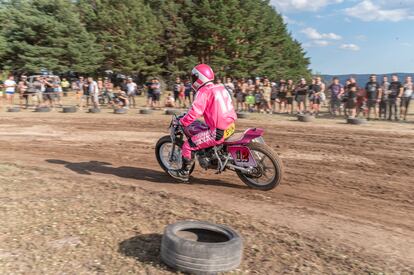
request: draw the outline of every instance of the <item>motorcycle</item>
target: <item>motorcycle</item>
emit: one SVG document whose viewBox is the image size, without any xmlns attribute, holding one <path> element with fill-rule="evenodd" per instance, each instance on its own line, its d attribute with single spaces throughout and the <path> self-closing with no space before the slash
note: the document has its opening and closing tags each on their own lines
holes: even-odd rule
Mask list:
<svg viewBox="0 0 414 275">
<path fill-rule="evenodd" d="M 213 169 L 219 174 L 227 170 L 234 171 L 243 182 L 248 186 L 255 189 L 267 191 L 273 189 L 279 185 L 282 179 L 283 172 L 282 163 L 278 155 L 269 146 L 265 144 L 263 137 L 264 130 L 259 128 L 250 128 L 242 133 L 234 133 L 227 138 L 223 143 L 217 146 L 200 150 L 195 152 L 195 156 L 200 166 L 206 170 Z M 162 169 L 167 172 L 170 169 L 180 169 L 182 164 L 181 155 L 181 148 L 184 142 L 184 138 L 188 139 L 201 132 L 209 129 L 207 125 L 202 122 L 197 120 L 186 129 L 179 123 L 179 118 L 174 114 L 170 126 L 170 134 L 159 139 L 156 145 L 155 151 L 157 160 Z M 194 171 L 195 163 L 190 170 L 190 174 Z"/>
</svg>

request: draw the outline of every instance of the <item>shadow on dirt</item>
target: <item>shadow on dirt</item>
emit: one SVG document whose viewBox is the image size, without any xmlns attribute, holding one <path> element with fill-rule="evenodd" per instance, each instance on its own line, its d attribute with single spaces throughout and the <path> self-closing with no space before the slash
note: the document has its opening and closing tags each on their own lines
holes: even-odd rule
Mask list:
<svg viewBox="0 0 414 275">
<path fill-rule="evenodd" d="M 92 173 L 97 173 L 113 175 L 123 178 L 142 180 L 157 183 L 172 183 L 174 180 L 162 172 L 146 168 L 133 167 L 127 166 L 113 167 L 111 163 L 97 161 L 81 162 L 71 162 L 55 159 L 47 159 L 48 163 L 64 165 L 68 169 L 83 175 L 92 175 Z M 247 186 L 239 185 L 226 182 L 219 180 L 212 180 L 196 178 L 192 178 L 191 183 L 196 184 L 218 186 L 226 187 L 230 188 L 247 189 Z"/>
<path fill-rule="evenodd" d="M 140 262 L 158 266 L 162 264 L 160 258 L 160 250 L 162 235 L 160 234 L 142 234 L 123 241 L 119 243 L 119 248 L 118 252 L 128 257 L 131 257 L 135 259 Z"/>
</svg>

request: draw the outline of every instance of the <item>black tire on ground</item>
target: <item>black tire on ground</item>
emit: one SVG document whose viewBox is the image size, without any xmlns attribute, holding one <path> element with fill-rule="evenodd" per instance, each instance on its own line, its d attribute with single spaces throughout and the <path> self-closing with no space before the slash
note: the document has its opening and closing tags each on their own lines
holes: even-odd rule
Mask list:
<svg viewBox="0 0 414 275">
<path fill-rule="evenodd" d="M 89 111 L 89 113 L 99 113 L 102 111 L 98 108 L 90 108 Z"/>
<path fill-rule="evenodd" d="M 243 251 L 243 243 L 239 234 L 235 231 L 227 226 L 198 221 L 182 221 L 174 224 L 168 225 L 165 229 L 161 245 L 161 260 L 169 266 L 180 271 L 187 272 L 193 274 L 215 274 L 219 272 L 223 272 L 230 271 L 237 268 L 241 262 Z"/>
<path fill-rule="evenodd" d="M 157 143 L 155 148 L 155 152 L 156 158 L 160 166 L 164 171 L 168 173 L 168 167 L 165 166 L 161 159 L 160 152 L 161 146 L 165 144 L 170 143 L 172 144 L 171 138 L 168 134 L 168 136 L 165 136 L 159 139 Z M 195 166 L 195 162 L 194 164 L 190 170 L 190 176 L 194 170 Z"/>
<path fill-rule="evenodd" d="M 48 107 L 37 107 L 35 110 L 35 112 L 49 112 L 52 110 Z"/>
<path fill-rule="evenodd" d="M 9 112 L 20 112 L 20 108 L 18 107 L 11 107 L 6 110 Z"/>
<path fill-rule="evenodd" d="M 167 109 L 166 111 L 165 109 L 165 114 L 168 115 L 175 115 L 173 114 L 177 115 L 181 115 L 179 114 L 183 113 L 179 110 L 175 109 Z"/>
<path fill-rule="evenodd" d="M 246 118 L 248 118 L 248 114 L 246 113 L 242 113 L 238 112 L 237 114 L 237 118 L 241 119 Z"/>
<path fill-rule="evenodd" d="M 140 109 L 139 112 L 139 114 L 152 114 L 153 112 L 153 110 L 149 109 Z"/>
<path fill-rule="evenodd" d="M 348 118 L 347 121 L 348 124 L 359 125 L 368 123 L 367 122 L 367 121 L 363 119 L 355 118 Z"/>
<path fill-rule="evenodd" d="M 126 114 L 128 111 L 128 109 L 124 108 L 117 108 L 115 109 L 114 110 L 114 114 Z"/>
<path fill-rule="evenodd" d="M 310 115 L 298 115 L 297 118 L 298 116 L 298 121 L 305 122 L 310 122 L 314 120 L 314 117 Z"/>
<path fill-rule="evenodd" d="M 259 185 L 251 182 L 252 177 L 250 177 L 237 169 L 236 172 L 240 179 L 248 186 L 254 189 L 265 191 L 271 190 L 277 187 L 281 183 L 283 176 L 283 167 L 282 162 L 279 156 L 267 145 L 256 142 L 250 142 L 247 146 L 252 152 L 255 151 L 259 152 L 267 156 L 271 161 L 274 167 L 275 171 L 275 178 L 269 183 L 265 185 Z"/>
<path fill-rule="evenodd" d="M 63 107 L 62 110 L 63 113 L 75 113 L 77 110 L 76 106 L 66 106 L 68 107 Z"/>
</svg>

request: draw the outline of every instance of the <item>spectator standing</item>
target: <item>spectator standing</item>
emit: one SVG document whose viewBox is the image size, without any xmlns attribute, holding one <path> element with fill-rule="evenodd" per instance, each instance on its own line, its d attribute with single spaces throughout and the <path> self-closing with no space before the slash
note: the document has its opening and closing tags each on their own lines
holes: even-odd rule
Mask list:
<svg viewBox="0 0 414 275">
<path fill-rule="evenodd" d="M 187 77 L 184 82 L 184 93 L 185 97 L 184 101 L 185 101 L 184 105 L 187 106 L 191 106 L 193 100 L 192 97 L 192 85 L 189 79 Z"/>
<path fill-rule="evenodd" d="M 63 96 L 66 97 L 67 97 L 69 91 L 70 85 L 69 81 L 65 78 L 62 78 L 61 85 L 63 93 Z"/>
<path fill-rule="evenodd" d="M 153 93 L 153 104 L 155 108 L 160 108 L 161 90 L 161 86 L 159 80 L 156 78 L 155 77 L 152 81 L 152 85 L 151 86 Z"/>
<path fill-rule="evenodd" d="M 272 88 L 269 79 L 265 78 L 264 81 L 262 89 L 263 95 L 263 107 L 267 113 L 268 112 L 270 114 L 272 113 L 271 102 L 271 96 Z"/>
<path fill-rule="evenodd" d="M 388 110 L 389 114 L 388 115 L 388 120 L 391 120 L 393 115 L 394 115 L 395 120 L 398 121 L 399 119 L 397 113 L 397 107 L 399 102 L 397 102 L 401 99 L 403 92 L 403 86 L 399 80 L 397 75 L 392 75 L 392 81 L 390 84 L 389 88 L 390 92 L 388 96 Z"/>
<path fill-rule="evenodd" d="M 276 107 L 278 103 L 278 84 L 277 86 L 276 82 L 272 82 L 271 85 L 271 103 L 272 113 L 276 113 Z"/>
<path fill-rule="evenodd" d="M 54 108 L 54 92 L 55 94 L 53 80 L 49 77 L 45 77 L 44 80 L 43 84 L 45 88 L 45 90 L 43 94 L 43 104 L 44 102 L 46 106 Z"/>
<path fill-rule="evenodd" d="M 87 80 L 84 80 L 81 87 L 82 87 L 82 94 L 80 106 L 81 111 L 84 106 L 84 103 L 88 109 L 89 105 L 90 97 L 89 87 L 89 84 Z"/>
<path fill-rule="evenodd" d="M 295 91 L 296 97 L 295 95 L 295 100 L 297 103 L 297 113 L 300 114 L 304 114 L 306 111 L 306 98 L 308 90 L 308 88 L 309 88 L 307 84 L 306 79 L 302 78 L 297 86 L 296 85 Z"/>
<path fill-rule="evenodd" d="M 62 88 L 58 77 L 56 76 L 52 78 L 53 85 L 54 91 L 54 100 L 61 108 L 62 106 Z"/>
<path fill-rule="evenodd" d="M 42 103 L 43 98 L 42 91 L 42 82 L 40 77 L 35 77 L 35 78 L 32 84 L 33 91 L 34 93 L 35 104 L 38 108 Z"/>
<path fill-rule="evenodd" d="M 183 85 L 181 81 L 180 77 L 176 77 L 175 82 L 173 86 L 173 92 L 175 103 L 179 105 L 177 106 L 181 106 L 182 104 L 180 97 L 180 92 L 182 91 L 182 87 Z"/>
<path fill-rule="evenodd" d="M 114 89 L 113 84 L 110 79 L 106 78 L 104 80 L 104 89 L 103 93 L 104 101 L 106 100 L 109 105 L 113 103 L 114 95 Z"/>
<path fill-rule="evenodd" d="M 17 86 L 19 93 L 20 104 L 22 108 L 28 108 L 29 102 L 28 86 L 27 77 L 23 75 L 20 80 Z M 24 104 L 23 102 L 24 100 Z"/>
<path fill-rule="evenodd" d="M 78 80 L 73 82 L 72 83 L 72 90 L 75 91 L 76 97 L 76 99 L 80 108 L 82 106 L 83 96 L 84 88 L 83 90 L 84 80 L 83 76 L 80 76 Z"/>
<path fill-rule="evenodd" d="M 334 77 L 331 84 L 328 88 L 329 89 L 331 98 L 330 99 L 330 111 L 331 115 L 335 116 L 339 113 L 340 116 L 341 114 L 341 99 L 344 94 L 344 88 L 342 84 L 340 84 L 338 77 Z"/>
<path fill-rule="evenodd" d="M 279 109 L 279 113 L 284 113 L 286 112 L 286 108 L 287 98 L 286 100 L 287 92 L 287 85 L 285 80 L 283 79 L 281 79 L 278 86 L 279 87 L 278 96 Z"/>
<path fill-rule="evenodd" d="M 128 78 L 127 83 L 127 94 L 129 103 L 131 104 L 133 108 L 136 108 L 136 102 L 135 98 L 137 91 L 137 85 L 133 80 L 132 78 Z"/>
<path fill-rule="evenodd" d="M 241 111 L 245 111 L 245 100 L 247 93 L 248 85 L 245 80 L 244 78 L 243 78 L 239 80 L 239 81 L 236 88 L 236 110 L 240 112 Z"/>
<path fill-rule="evenodd" d="M 153 107 L 153 96 L 154 98 L 152 86 L 153 82 L 153 79 L 149 79 L 151 80 L 147 81 L 145 85 L 147 89 L 147 107 Z"/>
<path fill-rule="evenodd" d="M 377 76 L 375 75 L 371 75 L 369 80 L 366 84 L 365 88 L 367 96 L 367 119 L 370 120 L 371 118 L 371 112 L 373 109 L 374 115 L 374 119 L 378 119 L 379 108 L 379 105 L 381 97 L 381 87 L 379 83 L 377 81 Z"/>
<path fill-rule="evenodd" d="M 226 83 L 224 85 L 227 90 L 230 94 L 231 96 L 235 96 L 235 85 L 233 83 L 232 79 L 228 77 L 227 79 L 226 77 Z"/>
<path fill-rule="evenodd" d="M 411 99 L 414 94 L 414 85 L 412 81 L 412 77 L 411 76 L 407 76 L 405 82 L 403 86 L 404 91 L 403 92 L 401 100 L 400 113 L 400 119 L 406 120 L 408 112 Z"/>
<path fill-rule="evenodd" d="M 309 92 L 309 96 L 311 107 L 311 115 L 315 115 L 316 116 L 319 114 L 321 101 L 321 92 L 322 94 L 324 88 L 324 84 L 321 81 L 321 77 L 316 77 L 318 78 L 315 78 L 314 82 L 310 87 Z"/>
<path fill-rule="evenodd" d="M 14 96 L 16 89 L 17 84 L 16 83 L 14 80 L 14 76 L 13 75 L 9 75 L 8 79 L 4 81 L 4 87 L 6 95 L 7 104 L 11 107 L 14 103 Z"/>
<path fill-rule="evenodd" d="M 247 82 L 247 93 L 245 99 L 245 103 L 247 111 L 252 112 L 255 104 L 255 87 L 256 87 L 251 79 L 250 78 Z"/>
<path fill-rule="evenodd" d="M 351 77 L 347 82 L 346 91 L 347 95 L 346 96 L 346 100 L 345 105 L 346 115 L 350 118 L 354 118 L 356 117 L 357 99 L 358 86 L 354 78 Z"/>
<path fill-rule="evenodd" d="M 291 114 L 293 114 L 293 105 L 294 91 L 295 87 L 292 79 L 290 79 L 287 81 L 286 92 L 286 113 Z"/>
<path fill-rule="evenodd" d="M 387 76 L 383 76 L 383 80 L 381 84 L 381 96 L 379 106 L 379 118 L 385 119 L 387 119 L 388 105 L 388 97 L 390 93 L 390 83 Z"/>
<path fill-rule="evenodd" d="M 91 77 L 88 77 L 88 88 L 89 94 L 93 108 L 99 108 L 99 90 L 97 82 Z"/>
</svg>

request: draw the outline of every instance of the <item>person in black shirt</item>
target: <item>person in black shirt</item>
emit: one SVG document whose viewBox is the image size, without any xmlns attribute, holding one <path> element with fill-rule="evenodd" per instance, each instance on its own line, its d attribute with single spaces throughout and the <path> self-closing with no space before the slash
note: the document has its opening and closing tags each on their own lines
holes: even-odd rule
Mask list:
<svg viewBox="0 0 414 275">
<path fill-rule="evenodd" d="M 351 118 L 355 118 L 356 116 L 357 98 L 358 88 L 359 90 L 357 83 L 356 84 L 355 79 L 352 78 L 349 80 L 349 84 L 346 86 L 347 94 L 347 99 L 345 105 L 346 110 L 346 114 Z"/>
<path fill-rule="evenodd" d="M 389 110 L 388 120 L 392 120 L 393 113 L 396 121 L 398 121 L 397 108 L 397 102 L 401 97 L 403 93 L 403 85 L 399 82 L 397 74 L 392 76 L 392 81 L 390 84 L 389 88 L 390 92 L 388 96 L 388 106 Z"/>
<path fill-rule="evenodd" d="M 371 111 L 373 108 L 374 114 L 374 118 L 378 120 L 378 105 L 380 101 L 381 96 L 381 92 L 380 85 L 377 81 L 377 76 L 375 75 L 371 75 L 370 78 L 369 82 L 367 82 L 365 88 L 367 96 L 367 106 L 368 110 L 367 115 L 367 119 L 370 120 Z"/>
<path fill-rule="evenodd" d="M 306 79 L 302 78 L 298 85 L 296 86 L 295 91 L 295 100 L 297 103 L 297 110 L 298 114 L 304 114 L 306 110 L 306 96 L 309 88 L 306 82 Z"/>
</svg>

